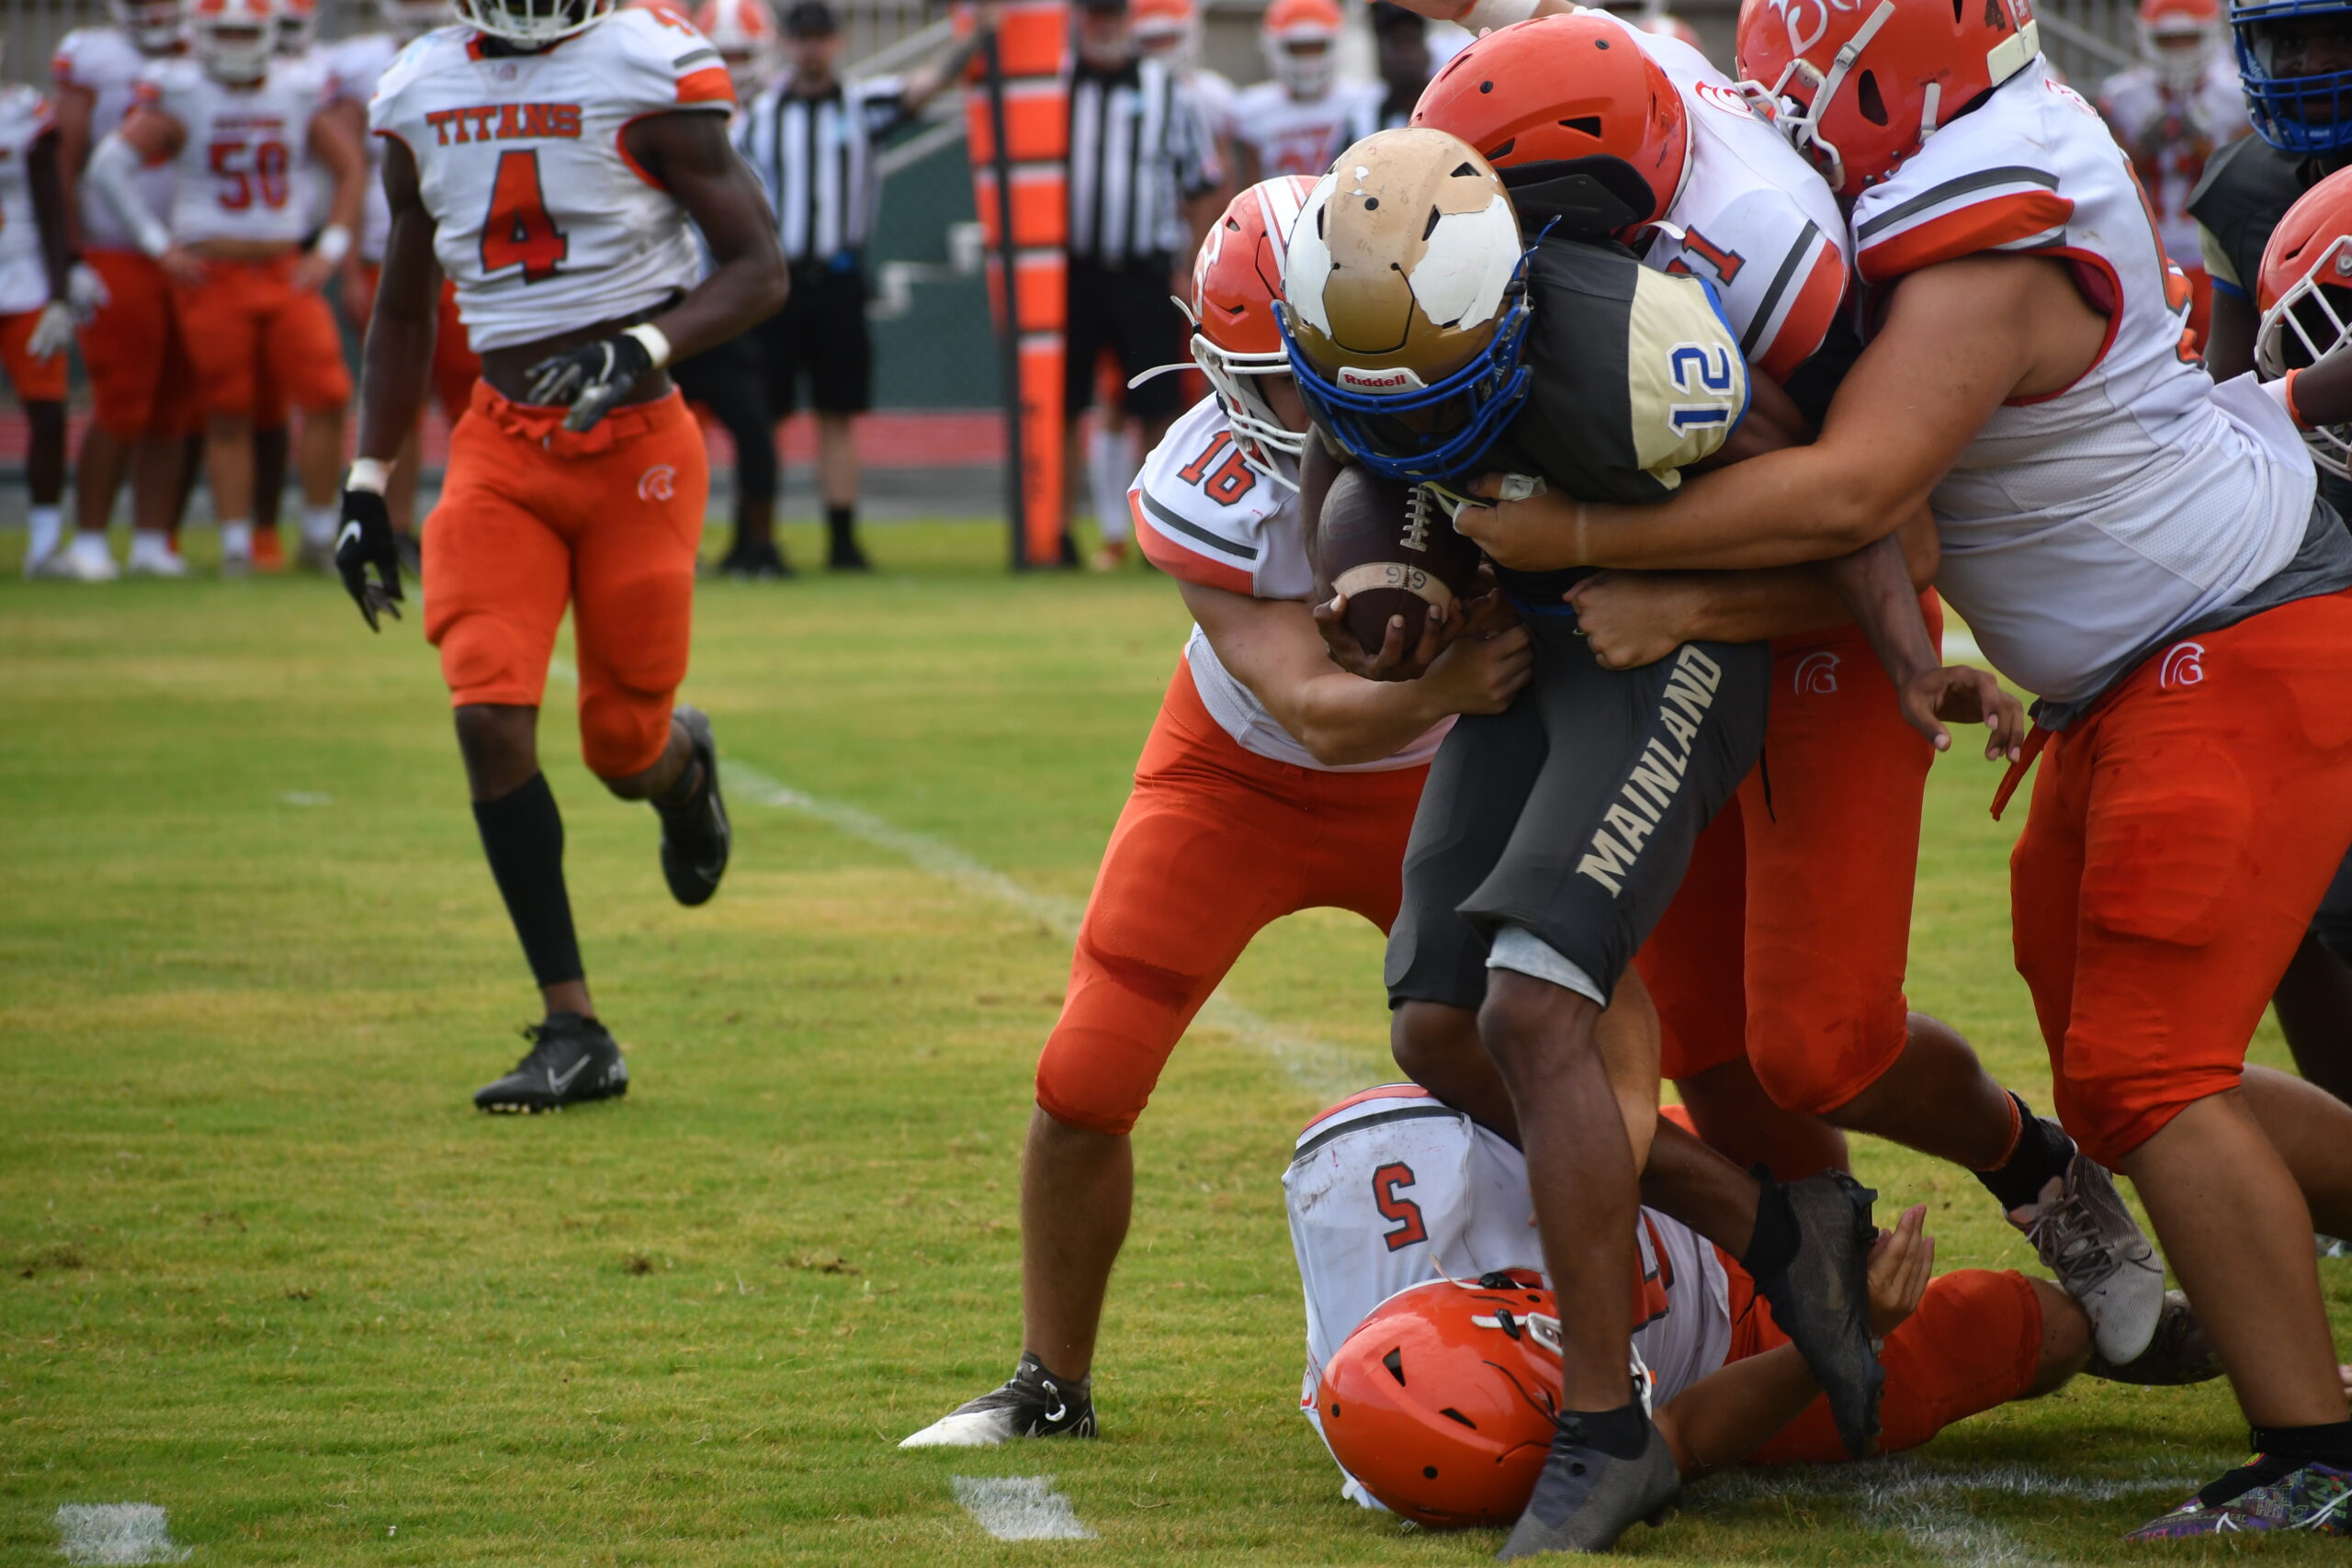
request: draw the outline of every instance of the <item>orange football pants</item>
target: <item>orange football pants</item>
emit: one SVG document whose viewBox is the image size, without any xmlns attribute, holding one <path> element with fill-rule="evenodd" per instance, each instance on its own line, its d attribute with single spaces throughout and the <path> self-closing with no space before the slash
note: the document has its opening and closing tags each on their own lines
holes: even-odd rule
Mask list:
<svg viewBox="0 0 2352 1568">
<path fill-rule="evenodd" d="M 2052 1066 L 2057 1114 L 2085 1152 L 2112 1168 L 2191 1103 L 2238 1086 L 2247 1043 L 2352 838 L 2352 592 L 2300 600 L 2174 646 L 2144 663 L 2082 719 L 2044 739 L 2028 820 L 2010 858 L 2015 964 L 2029 985 Z"/>
<path fill-rule="evenodd" d="M 187 359 L 169 280 L 158 264 L 138 253 L 92 250 L 82 255 L 105 285 L 108 300 L 78 332 L 79 347 L 91 385 L 94 423 L 124 444 L 150 434 L 175 437 L 192 434 L 201 425 L 195 397 L 195 378 Z"/>
<path fill-rule="evenodd" d="M 62 402 L 68 395 L 68 356 L 62 352 L 46 359 L 34 357 L 28 344 L 41 315 L 39 310 L 0 316 L 0 360 L 20 403 Z"/>
<path fill-rule="evenodd" d="M 1775 641 L 1771 704 L 1762 760 L 1700 838 L 1677 897 L 1635 959 L 1661 1015 L 1663 1076 L 1679 1079 L 1747 1055 L 1766 1092 L 1783 1109 L 1817 1115 L 1850 1101 L 1893 1066 L 1908 1038 L 1904 985 L 1923 793 L 1933 748 L 1902 719 L 1893 685 L 1858 626 Z M 1930 633 L 1941 643 L 1941 604 L 1931 592 L 1921 597 Z"/>
<path fill-rule="evenodd" d="M 332 311 L 322 293 L 297 288 L 290 279 L 300 256 L 290 253 L 266 261 L 208 260 L 204 277 L 198 284 L 172 286 L 188 359 L 196 370 L 198 401 L 207 414 L 252 417 L 261 412 L 260 372 L 266 364 L 269 382 L 288 404 L 306 410 L 339 409 L 350 400 L 351 383 Z"/>
<path fill-rule="evenodd" d="M 2043 1333 L 2042 1307 L 2030 1281 L 2018 1272 L 1962 1269 L 1935 1277 L 1914 1314 L 1885 1339 L 1880 1357 L 1886 1374 L 1881 1410 L 1880 1453 L 1894 1453 L 1920 1446 L 1955 1422 L 2028 1394 L 2038 1374 Z M 1746 1460 L 1748 1465 L 1843 1462 L 1849 1459 L 1824 1396 Z M 1747 1274 L 1718 1249 L 1730 1278 L 1729 1302 L 1734 1324 L 1728 1362 L 1758 1355 L 1788 1342 Z"/>
<path fill-rule="evenodd" d="M 1108 1134 L 1126 1134 L 1144 1109 L 1170 1055 L 1198 1010 L 1259 931 L 1280 917 L 1317 906 L 1351 909 L 1387 931 L 1401 898 L 1401 863 L 1427 767 L 1365 773 L 1331 773 L 1279 762 L 1246 750 L 1221 728 L 1202 703 L 1188 664 L 1180 663 L 1137 765 L 1134 789 L 1114 829 L 1079 934 L 1063 1010 L 1041 1054 L 1036 1075 L 1036 1103 L 1064 1124 Z"/>
<path fill-rule="evenodd" d="M 573 609 L 582 750 L 589 768 L 604 779 L 624 778 L 653 765 L 668 742 L 673 699 L 687 668 L 695 568 L 707 497 L 707 469 L 701 433 L 678 394 L 616 410 L 587 433 L 563 431 L 564 410 L 515 404 L 478 381 L 469 410 L 452 433 L 445 487 L 429 520 L 424 574 L 426 637 L 437 649 L 454 705 L 539 705 L 558 628 L 569 603 Z"/>
</svg>

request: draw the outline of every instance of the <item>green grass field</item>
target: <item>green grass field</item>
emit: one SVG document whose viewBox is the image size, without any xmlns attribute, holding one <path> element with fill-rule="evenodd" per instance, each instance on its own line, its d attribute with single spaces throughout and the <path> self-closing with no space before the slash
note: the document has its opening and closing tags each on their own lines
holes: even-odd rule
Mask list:
<svg viewBox="0 0 2352 1568">
<path fill-rule="evenodd" d="M 1005 1375 L 1017 1343 L 1016 1164 L 1034 1055 L 1057 1009 L 1069 932 L 1185 626 L 1175 592 L 1156 576 L 1007 578 L 995 529 L 912 525 L 876 531 L 874 579 L 706 589 L 688 695 L 713 713 L 731 774 L 738 851 L 725 893 L 695 912 L 664 897 L 650 813 L 609 800 L 578 763 L 568 686 L 551 683 L 543 749 L 568 820 L 570 878 L 600 1010 L 629 1050 L 635 1086 L 625 1103 L 527 1121 L 480 1117 L 469 1096 L 517 1055 L 536 999 L 476 845 L 435 662 L 412 620 L 371 639 L 338 588 L 314 580 L 25 585 L 0 564 L 0 1562 L 58 1562 L 62 1505 L 152 1503 L 196 1563 L 1471 1563 L 1499 1538 L 1417 1533 L 1340 1502 L 1336 1472 L 1295 1411 L 1302 1323 L 1277 1182 L 1296 1128 L 1329 1096 L 1389 1077 L 1376 932 L 1347 915 L 1313 912 L 1270 931 L 1231 978 L 1228 1008 L 1181 1048 L 1137 1135 L 1139 1206 L 1096 1375 L 1102 1441 L 910 1456 L 895 1439 Z M 1629 1553 L 1686 1562 L 2025 1563 L 2120 1558 L 2117 1536 L 2236 1456 L 2243 1428 L 2222 1386 L 2160 1393 L 2086 1384 L 1974 1421 L 1905 1461 L 1718 1481 Z M 2000 1074 L 2046 1104 L 2047 1072 L 2007 949 L 2005 827 L 1986 818 L 1993 770 L 1954 758 L 1935 773 L 1916 930 L 1913 1001 L 1967 1030 Z M 1929 1201 L 1947 1264 L 2030 1262 L 1968 1178 L 1863 1139 L 1860 1171 L 1891 1199 Z M 1049 1475 L 1096 1540 L 1000 1544 L 956 1503 L 953 1477 Z M 2324 1263 L 2340 1324 L 2352 1325 L 2352 1270 Z M 2290 1560 L 2327 1545 L 2242 1543 Z"/>
</svg>

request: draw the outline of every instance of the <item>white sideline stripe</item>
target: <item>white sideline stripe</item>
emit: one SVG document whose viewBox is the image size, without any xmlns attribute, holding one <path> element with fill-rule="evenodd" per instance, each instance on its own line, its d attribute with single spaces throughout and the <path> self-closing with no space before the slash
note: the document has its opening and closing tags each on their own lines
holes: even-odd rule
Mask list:
<svg viewBox="0 0 2352 1568">
<path fill-rule="evenodd" d="M 1032 890 L 942 840 L 908 830 L 855 807 L 811 796 L 730 757 L 724 762 L 724 781 L 734 796 L 808 816 L 844 834 L 897 855 L 913 866 L 981 899 L 1001 905 L 1044 925 L 1063 940 L 1074 940 L 1084 908 L 1084 902 Z M 1291 1033 L 1232 999 L 1220 988 L 1201 1010 L 1197 1021 L 1231 1036 L 1272 1060 L 1306 1091 L 1326 1098 L 1351 1093 L 1364 1083 L 1367 1069 L 1343 1046 Z"/>
<path fill-rule="evenodd" d="M 952 1476 L 951 1483 L 957 1501 L 988 1534 L 998 1540 L 1096 1540 L 1096 1533 L 1077 1518 L 1069 1497 L 1053 1489 L 1051 1476 L 981 1477 Z"/>
<path fill-rule="evenodd" d="M 62 1538 L 62 1553 L 74 1564 L 122 1565 L 175 1562 L 187 1559 L 191 1550 L 174 1544 L 168 1534 L 165 1508 L 153 1504 L 119 1503 L 96 1505 L 82 1504 L 60 1506 L 53 1518 Z"/>
</svg>

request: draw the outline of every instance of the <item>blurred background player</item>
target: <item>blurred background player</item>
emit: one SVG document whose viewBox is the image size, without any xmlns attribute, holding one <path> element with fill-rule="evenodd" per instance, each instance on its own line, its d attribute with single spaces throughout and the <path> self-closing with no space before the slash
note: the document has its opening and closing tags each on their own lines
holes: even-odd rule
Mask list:
<svg viewBox="0 0 2352 1568">
<path fill-rule="evenodd" d="M 113 507 L 127 475 L 131 481 L 134 532 L 128 563 L 133 573 L 179 577 L 186 570 L 170 540 L 184 497 L 187 439 L 200 428 L 192 373 L 185 357 L 169 279 L 96 189 L 85 187 L 82 177 L 95 144 L 128 117 L 137 80 L 150 64 L 185 52 L 179 0 L 109 0 L 113 26 L 76 28 L 62 40 L 53 59 L 60 169 L 70 212 L 79 224 L 80 259 L 71 274 L 71 296 L 79 323 L 79 344 L 91 391 L 92 413 L 75 463 L 75 537 L 66 553 L 52 553 L 42 570 L 90 581 L 108 581 L 118 574 L 106 538 Z M 174 202 L 174 170 L 162 164 L 136 167 L 130 175 L 144 211 L 168 212 Z"/>
<path fill-rule="evenodd" d="M 2141 0 L 2136 29 L 2143 62 L 2109 76 L 2098 92 L 2097 107 L 2128 154 L 2155 211 L 2160 238 L 2169 257 L 2178 265 L 2195 290 L 2189 326 L 2200 346 L 2208 331 L 2211 288 L 2188 205 L 2213 152 L 2253 130 L 2234 62 L 2225 46 L 2220 0 Z"/>
<path fill-rule="evenodd" d="M 1193 0 L 1133 0 L 1129 7 L 1129 25 L 1138 56 L 1165 63 L 1190 96 L 1216 144 L 1221 160 L 1231 169 L 1230 140 L 1235 130 L 1235 102 L 1238 90 L 1229 78 L 1201 62 L 1202 29 L 1199 13 Z"/>
<path fill-rule="evenodd" d="M 399 557 L 383 496 L 387 470 L 413 429 L 425 392 L 441 275 L 453 280 L 483 372 L 458 427 L 424 558 L 425 634 L 439 652 L 483 848 L 547 1009 L 520 1063 L 474 1097 L 485 1112 L 538 1112 L 626 1093 L 629 1074 L 587 990 L 563 870 L 561 817 L 537 761 L 537 715 L 560 622 L 572 610 L 583 760 L 616 796 L 651 803 L 662 825 L 661 864 L 673 898 L 697 907 L 717 894 L 731 849 L 709 719 L 674 701 L 688 664 L 695 562 L 708 492 L 704 438 L 663 367 L 745 330 L 781 303 L 788 281 L 756 180 L 727 138 L 732 79 L 690 22 L 601 0 L 458 0 L 465 25 L 438 30 L 394 62 L 370 106 L 392 221 L 364 360 L 359 450 L 345 486 L 337 567 L 370 627 L 401 599 Z M 443 130 L 463 120 L 483 134 L 445 139 Z"/>
<path fill-rule="evenodd" d="M 1381 93 L 1363 96 L 1347 139 L 1350 143 L 1379 130 L 1401 128 L 1410 123 L 1414 107 L 1434 73 L 1435 61 L 1429 39 L 1430 19 L 1385 0 L 1376 0 L 1369 8 Z"/>
<path fill-rule="evenodd" d="M 357 242 L 344 266 L 341 299 L 348 323 L 364 334 L 381 267 L 390 218 L 380 178 L 382 146 L 366 129 L 366 110 L 383 73 L 400 51 L 422 34 L 453 19 L 447 0 L 375 0 L 383 29 L 347 37 L 330 47 L 330 70 L 335 113 L 346 120 L 369 160 Z M 432 362 L 432 388 L 447 422 L 453 427 L 467 407 L 479 367 L 456 310 L 454 288 L 445 281 Z M 407 568 L 417 570 L 420 560 L 414 521 L 422 420 L 387 482 L 387 502 Z"/>
<path fill-rule="evenodd" d="M 224 573 L 281 570 L 286 561 L 278 530 L 291 444 L 290 413 L 266 356 L 256 367 L 253 441 L 253 543 L 249 557 L 241 558 L 224 550 L 221 565 Z M 322 97 L 334 102 L 332 61 L 318 44 L 319 0 L 275 0 L 277 11 L 273 73 L 314 78 Z M 334 181 L 322 177 L 313 161 L 301 159 L 288 175 L 293 191 L 289 203 L 301 213 L 305 249 L 328 221 Z M 297 556 L 304 569 L 323 572 L 332 566 L 332 533 L 301 540 Z M 351 125 L 355 146 L 364 147 L 364 126 Z M 336 111 L 348 121 L 348 110 Z M 372 162 L 364 173 L 373 175 Z"/>
<path fill-rule="evenodd" d="M 189 0 L 187 22 L 193 58 L 160 62 L 142 74 L 132 113 L 93 153 L 87 177 L 138 243 L 167 274 L 206 420 L 205 462 L 226 570 L 251 564 L 254 475 L 253 440 L 263 366 L 276 389 L 304 414 L 300 460 L 305 541 L 332 542 L 335 523 L 335 479 L 350 385 L 338 332 L 320 287 L 351 248 L 367 164 L 347 123 L 330 112 L 322 74 L 308 68 L 278 69 L 275 60 L 277 8 L 272 0 Z M 314 159 L 334 185 L 328 221 L 308 254 L 298 249 L 307 226 L 296 178 Z M 140 164 L 176 160 L 176 186 L 168 220 L 145 207 L 134 175 Z"/>
<path fill-rule="evenodd" d="M 845 77 L 838 71 L 844 44 L 837 15 L 827 0 L 797 0 L 785 17 L 786 73 L 742 111 L 736 142 L 766 192 L 792 276 L 792 290 L 783 309 L 758 325 L 750 339 L 757 363 L 729 373 L 742 384 L 739 400 L 760 397 L 767 438 L 738 452 L 738 536 L 722 569 L 757 576 L 783 570 L 771 534 L 776 482 L 773 426 L 792 414 L 803 375 L 816 422 L 819 488 L 824 510 L 830 570 L 865 570 L 870 565 L 855 535 L 860 474 L 854 423 L 871 405 L 872 355 L 864 255 L 878 212 L 882 182 L 876 156 L 879 142 L 901 128 L 963 71 L 994 14 L 982 6 L 979 28 L 951 44 L 935 59 L 903 76 Z"/>
<path fill-rule="evenodd" d="M 65 473 L 65 407 L 68 364 L 65 354 L 73 336 L 68 276 L 70 248 L 54 122 L 40 94 L 28 85 L 0 85 L 0 357 L 29 425 L 27 474 L 31 503 L 25 573 L 36 576 L 63 540 L 62 502 Z"/>
<path fill-rule="evenodd" d="M 1338 0 L 1272 0 L 1261 21 L 1260 39 L 1271 79 L 1241 89 L 1235 102 L 1235 141 L 1238 179 L 1245 184 L 1284 174 L 1319 176 L 1353 137 L 1352 129 L 1386 96 L 1382 85 L 1340 77 L 1338 56 L 1343 20 Z"/>
<path fill-rule="evenodd" d="M 1135 788 L 1113 832 L 1077 942 L 1063 1011 L 1040 1056 L 1022 1174 L 1023 1328 L 1014 1376 L 905 1440 L 901 1447 L 991 1446 L 1015 1437 L 1095 1433 L 1090 1374 L 1108 1280 L 1129 1224 L 1134 1177 L 1130 1134 L 1179 1038 L 1259 931 L 1284 914 L 1317 906 L 1349 909 L 1386 930 L 1397 910 L 1399 865 L 1429 760 L 1459 712 L 1500 712 L 1529 676 L 1529 636 L 1490 592 L 1476 629 L 1416 682 L 1380 683 L 1337 670 L 1326 655 L 1308 606 L 1316 583 L 1295 483 L 1308 422 L 1289 375 L 1273 314 L 1283 249 L 1311 182 L 1285 175 L 1238 195 L 1205 239 L 1195 265 L 1193 355 L 1216 390 L 1184 414 L 1149 457 L 1131 498 L 1147 558 L 1175 579 L 1196 624 L 1136 769 Z"/>
<path fill-rule="evenodd" d="M 1158 377 L 1125 389 L 1118 410 L 1099 409 L 1094 423 L 1102 464 L 1079 444 L 1083 414 L 1097 402 L 1100 362 L 1114 361 L 1118 383 L 1184 359 L 1188 328 L 1179 298 L 1190 298 L 1194 236 L 1205 233 L 1222 204 L 1225 174 L 1212 129 L 1191 88 L 1165 59 L 1139 53 L 1125 0 L 1084 0 L 1076 19 L 1076 61 L 1071 79 L 1065 378 L 1064 565 L 1078 560 L 1069 527 L 1081 472 L 1094 475 L 1102 544 L 1092 564 L 1115 568 L 1126 556 L 1127 515 L 1107 494 L 1126 455 L 1157 445 L 1183 405 L 1182 377 Z"/>
</svg>

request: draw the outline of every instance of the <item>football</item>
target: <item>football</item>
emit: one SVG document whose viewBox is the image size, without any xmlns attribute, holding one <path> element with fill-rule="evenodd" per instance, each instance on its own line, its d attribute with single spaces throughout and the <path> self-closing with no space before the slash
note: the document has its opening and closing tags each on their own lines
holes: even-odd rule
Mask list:
<svg viewBox="0 0 2352 1568">
<path fill-rule="evenodd" d="M 1421 488 L 1381 478 L 1361 468 L 1350 468 L 1332 484 L 1322 504 L 1317 547 L 1319 568 L 1333 591 L 1348 597 L 1345 623 L 1369 655 L 1378 653 L 1391 616 L 1405 615 L 1410 630 L 1431 604 L 1445 606 L 1470 589 L 1481 558 L 1476 545 L 1455 531 L 1448 518 Z"/>
</svg>

